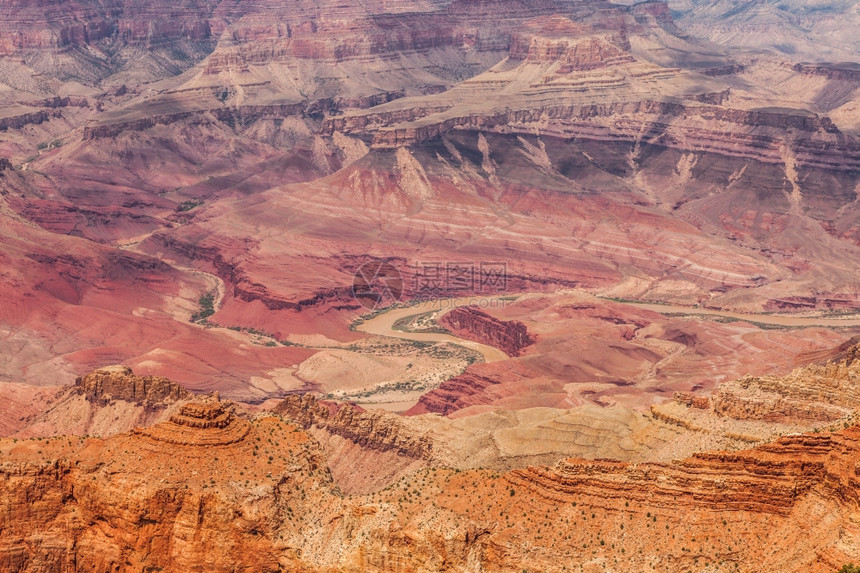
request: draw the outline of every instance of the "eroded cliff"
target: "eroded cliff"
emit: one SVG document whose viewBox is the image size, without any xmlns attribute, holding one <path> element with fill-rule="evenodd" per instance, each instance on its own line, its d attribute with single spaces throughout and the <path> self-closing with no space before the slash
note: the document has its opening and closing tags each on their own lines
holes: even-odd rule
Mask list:
<svg viewBox="0 0 860 573">
<path fill-rule="evenodd" d="M 178 417 L 147 430 L 100 439 L 58 438 L 45 441 L 0 441 L 0 563 L 6 571 L 165 570 L 345 571 L 472 571 L 476 568 L 502 571 L 639 570 L 642 565 L 673 573 L 704 566 L 713 571 L 761 571 L 764 566 L 792 572 L 830 573 L 860 549 L 858 470 L 860 462 L 860 428 L 853 427 L 838 433 L 787 437 L 752 451 L 701 454 L 669 464 L 637 464 L 569 459 L 553 467 L 531 467 L 506 473 L 429 469 L 404 477 L 383 491 L 344 498 L 334 488 L 320 447 L 300 429 L 270 415 L 244 421 L 212 401 L 186 407 Z"/>
<path fill-rule="evenodd" d="M 714 412 L 719 415 L 737 419 L 747 419 L 780 422 L 831 422 L 847 417 L 855 411 L 860 400 L 860 360 L 858 356 L 860 345 L 854 344 L 834 359 L 822 364 L 804 366 L 796 369 L 786 376 L 745 377 L 722 384 L 712 399 Z"/>
<path fill-rule="evenodd" d="M 501 321 L 473 307 L 459 307 L 443 315 L 441 323 L 455 331 L 460 336 L 499 348 L 511 356 L 519 355 L 523 349 L 533 343 L 534 339 L 529 333 L 526 325 L 518 321 Z"/>
</svg>

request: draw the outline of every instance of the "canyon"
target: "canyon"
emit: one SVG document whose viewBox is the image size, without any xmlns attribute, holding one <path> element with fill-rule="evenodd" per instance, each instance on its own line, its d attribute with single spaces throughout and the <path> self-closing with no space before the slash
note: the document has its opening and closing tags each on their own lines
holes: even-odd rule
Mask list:
<svg viewBox="0 0 860 573">
<path fill-rule="evenodd" d="M 240 566 L 262 571 L 408 570 L 430 571 L 445 567 L 461 570 L 477 567 L 508 571 L 532 566 L 545 571 L 623 569 L 680 571 L 703 566 L 716 571 L 759 571 L 762 563 L 788 571 L 832 571 L 858 552 L 858 428 L 847 421 L 843 430 L 785 436 L 752 449 L 694 455 L 669 462 L 630 462 L 568 458 L 550 466 L 525 465 L 506 470 L 414 467 L 379 490 L 344 496 L 333 478 L 337 464 L 307 429 L 341 435 L 366 455 L 386 455 L 428 462 L 437 446 L 423 434 L 411 434 L 404 418 L 314 402 L 310 396 L 287 398 L 274 411 L 242 416 L 216 396 L 186 403 L 169 420 L 108 438 L 60 437 L 25 441 L 0 440 L 3 497 L 0 561 L 8 571 L 59 571 L 82 567 L 104 571 L 120 568 L 227 571 Z M 823 368 L 835 379 L 857 382 L 857 345 Z M 114 380 L 135 391 L 140 378 L 113 369 Z M 812 515 L 815 535 L 809 535 L 808 517 Z"/>
<path fill-rule="evenodd" d="M 128 571 L 787 571 L 829 573 L 860 557 L 858 382 L 860 321 L 860 19 L 851 2 L 752 2 L 559 0 L 281 1 L 8 0 L 0 10 L 0 570 L 17 572 Z"/>
</svg>

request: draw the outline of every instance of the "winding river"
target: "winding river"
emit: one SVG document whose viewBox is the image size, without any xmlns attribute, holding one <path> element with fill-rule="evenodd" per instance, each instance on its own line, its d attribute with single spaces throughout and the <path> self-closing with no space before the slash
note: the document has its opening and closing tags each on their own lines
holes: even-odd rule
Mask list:
<svg viewBox="0 0 860 573">
<path fill-rule="evenodd" d="M 410 316 L 436 311 L 442 311 L 439 316 L 459 306 L 469 305 L 469 299 L 463 298 L 435 300 L 403 307 L 396 307 L 367 320 L 356 327 L 357 331 L 401 339 L 425 342 L 450 342 L 478 352 L 486 362 L 494 362 L 509 359 L 508 355 L 497 348 L 444 333 L 402 331 L 393 328 L 397 321 Z M 781 327 L 860 327 L 860 319 L 855 316 L 843 318 L 833 317 L 809 317 L 768 314 L 750 314 L 693 307 L 633 301 L 623 301 L 622 303 L 664 314 L 679 314 L 718 317 Z M 499 299 L 481 299 L 485 300 L 501 300 Z"/>
<path fill-rule="evenodd" d="M 423 342 L 450 342 L 475 351 L 481 354 L 485 362 L 495 362 L 505 360 L 509 358 L 504 352 L 494 347 L 461 338 L 453 335 L 441 333 L 408 332 L 394 329 L 394 324 L 400 319 L 411 316 L 441 310 L 442 314 L 460 306 L 467 306 L 469 299 L 440 299 L 412 305 L 405 307 L 398 307 L 367 320 L 356 327 L 356 330 L 370 334 Z"/>
</svg>

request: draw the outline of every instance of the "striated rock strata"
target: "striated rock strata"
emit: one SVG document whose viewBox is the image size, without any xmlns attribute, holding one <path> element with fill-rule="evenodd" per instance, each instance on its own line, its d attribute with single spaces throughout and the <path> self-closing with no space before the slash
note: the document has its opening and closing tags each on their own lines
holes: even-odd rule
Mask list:
<svg viewBox="0 0 860 573">
<path fill-rule="evenodd" d="M 402 419 L 395 415 L 380 410 L 366 411 L 359 407 L 347 404 L 338 405 L 319 401 L 310 395 L 293 395 L 286 398 L 273 410 L 306 428 L 315 427 L 347 439 L 363 447 L 374 450 L 391 451 L 408 458 L 428 460 L 432 458 L 432 442 L 428 437 L 416 435 L 405 429 Z"/>
<path fill-rule="evenodd" d="M 524 348 L 532 344 L 534 340 L 528 331 L 526 325 L 518 321 L 501 321 L 473 307 L 459 307 L 445 314 L 441 320 L 442 324 L 450 328 L 460 336 L 499 348 L 509 355 L 518 356 Z"/>
<path fill-rule="evenodd" d="M 855 344 L 826 364 L 800 367 L 785 376 L 748 376 L 722 384 L 712 398 L 714 412 L 719 415 L 738 419 L 761 420 L 776 422 L 831 422 L 844 418 L 857 410 L 860 405 L 860 345 Z"/>
<path fill-rule="evenodd" d="M 124 366 L 110 366 L 96 370 L 76 379 L 75 384 L 76 391 L 81 392 L 89 401 L 103 405 L 115 400 L 130 402 L 149 408 L 162 407 L 174 402 L 189 398 L 192 394 L 167 378 L 152 376 L 135 376 L 131 368 Z"/>
<path fill-rule="evenodd" d="M 750 451 L 705 453 L 667 464 L 568 459 L 552 467 L 530 467 L 503 473 L 481 470 L 424 469 L 379 492 L 344 498 L 334 487 L 318 445 L 301 430 L 270 415 L 246 423 L 247 434 L 232 441 L 211 442 L 195 438 L 231 428 L 204 428 L 168 422 L 155 428 L 170 433 L 169 424 L 185 427 L 191 440 L 183 442 L 157 440 L 139 433 L 118 435 L 107 440 L 0 441 L 0 567 L 11 573 L 95 570 L 318 571 L 510 571 L 535 570 L 557 573 L 570 569 L 640 571 L 643 563 L 657 570 L 678 573 L 703 567 L 715 572 L 778 570 L 793 573 L 831 573 L 860 551 L 860 480 L 860 426 L 833 434 L 791 436 Z M 196 419 L 218 419 L 217 405 L 189 408 L 183 416 Z"/>
<path fill-rule="evenodd" d="M 222 405 L 216 396 L 211 402 L 194 402 L 183 405 L 177 414 L 170 417 L 169 421 L 152 427 L 135 429 L 133 433 L 161 442 L 190 446 L 215 446 L 232 444 L 243 440 L 250 430 L 248 422 L 236 416 Z"/>
<path fill-rule="evenodd" d="M 39 436 L 44 437 L 65 434 L 81 435 L 92 434 L 105 436 L 128 431 L 138 425 L 146 426 L 163 421 L 193 396 L 188 390 L 166 378 L 153 376 L 138 376 L 127 366 L 109 366 L 95 370 L 77 379 L 73 386 L 60 389 L 41 407 L 21 420 L 14 434 L 21 437 Z"/>
</svg>

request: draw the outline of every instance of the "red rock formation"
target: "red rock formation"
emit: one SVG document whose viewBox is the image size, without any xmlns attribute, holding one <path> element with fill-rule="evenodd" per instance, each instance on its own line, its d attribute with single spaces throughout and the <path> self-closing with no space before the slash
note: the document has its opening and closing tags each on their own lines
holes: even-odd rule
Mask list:
<svg viewBox="0 0 860 573">
<path fill-rule="evenodd" d="M 359 407 L 347 404 L 335 405 L 318 401 L 312 396 L 307 394 L 302 396 L 294 395 L 287 398 L 272 410 L 299 424 L 306 429 L 312 426 L 345 438 L 365 448 L 383 451 L 393 451 L 399 455 L 415 459 L 431 460 L 432 455 L 432 445 L 430 440 L 423 436 L 413 436 L 403 428 L 403 424 L 398 416 L 379 410 L 365 411 Z"/>
<path fill-rule="evenodd" d="M 711 570 L 750 573 L 770 568 L 795 573 L 831 573 L 860 549 L 860 534 L 853 519 L 859 508 L 860 426 L 835 434 L 790 436 L 751 451 L 704 453 L 670 464 L 633 464 L 602 460 L 567 459 L 552 467 L 531 467 L 502 474 L 484 470 L 425 470 L 371 495 L 344 497 L 335 491 L 318 446 L 302 431 L 271 416 L 250 422 L 234 419 L 224 428 L 201 428 L 169 422 L 148 433 L 138 432 L 105 440 L 0 441 L 0 566 L 11 573 L 44 571 L 142 569 L 230 571 L 238 569 L 322 572 L 351 569 L 380 572 L 446 568 L 452 570 L 557 570 L 586 561 L 623 570 L 639 570 L 643 562 L 670 573 L 678 573 L 708 563 Z M 245 428 L 235 439 L 210 441 L 235 427 Z M 161 439 L 178 431 L 185 432 L 186 441 Z"/>
<path fill-rule="evenodd" d="M 737 419 L 745 419 L 788 422 L 804 421 L 825 422 L 838 420 L 850 416 L 860 399 L 858 384 L 860 380 L 860 363 L 857 359 L 860 345 L 855 344 L 824 364 L 814 364 L 800 367 L 785 376 L 746 377 L 722 384 L 712 399 L 714 411 L 721 415 Z"/>
<path fill-rule="evenodd" d="M 493 400 L 485 391 L 490 388 L 501 383 L 499 379 L 492 375 L 482 375 L 479 368 L 473 367 L 462 374 L 444 382 L 440 387 L 420 397 L 418 403 L 405 413 L 405 415 L 418 415 L 428 413 L 447 415 L 456 411 L 473 406 L 487 405 L 491 404 Z"/>
<path fill-rule="evenodd" d="M 201 41 L 211 36 L 209 2 L 192 1 L 178 5 L 165 2 L 141 2 L 137 0 L 124 0 L 102 3 L 85 0 L 72 3 L 55 0 L 36 2 L 16 0 L 5 5 L 0 21 L 0 55 L 18 54 L 28 50 L 61 49 L 96 44 L 115 37 L 124 43 L 149 47 L 171 41 L 182 40 Z"/>
<path fill-rule="evenodd" d="M 566 460 L 553 469 L 535 468 L 513 471 L 511 482 L 528 493 L 558 502 L 574 497 L 588 499 L 591 503 L 617 508 L 622 501 L 641 510 L 643 505 L 657 510 L 662 517 L 674 513 L 683 505 L 686 511 L 725 515 L 736 512 L 796 518 L 796 508 L 807 494 L 816 491 L 834 500 L 844 500 L 848 506 L 855 506 L 859 499 L 855 490 L 857 481 L 851 452 L 856 451 L 858 434 L 856 427 L 843 435 L 786 437 L 755 450 L 735 453 L 703 453 L 671 465 L 645 464 L 634 465 L 608 461 Z M 806 555 L 809 563 L 815 562 L 817 555 Z M 850 459 L 840 459 L 847 454 Z"/>
<path fill-rule="evenodd" d="M 632 63 L 636 59 L 628 52 L 629 46 L 624 38 L 618 35 L 606 34 L 595 36 L 592 28 L 562 17 L 545 17 L 532 20 L 520 31 L 515 32 L 512 37 L 509 60 L 535 63 L 562 62 L 555 73 L 561 75 Z"/>
<path fill-rule="evenodd" d="M 208 447 L 229 445 L 243 441 L 252 427 L 248 422 L 235 416 L 229 409 L 224 407 L 216 396 L 211 402 L 192 402 L 183 405 L 177 414 L 170 417 L 169 421 L 146 428 L 136 428 L 133 433 L 155 441 L 186 446 L 199 446 Z"/>
<path fill-rule="evenodd" d="M 706 410 L 710 408 L 710 399 L 705 396 L 698 396 L 684 392 L 676 392 L 674 396 L 674 400 L 679 403 L 689 407 Z"/>
<path fill-rule="evenodd" d="M 443 315 L 441 323 L 454 331 L 457 335 L 502 349 L 507 354 L 511 356 L 518 356 L 524 348 L 534 343 L 534 339 L 529 333 L 526 325 L 518 321 L 501 321 L 476 308 L 467 306 L 468 307 L 459 307 Z"/>
<path fill-rule="evenodd" d="M 104 404 L 116 400 L 120 400 L 141 405 L 148 408 L 163 407 L 177 401 L 189 398 L 191 394 L 185 389 L 166 378 L 153 376 L 135 376 L 131 368 L 120 366 L 112 366 L 96 370 L 76 379 L 75 384 L 77 392 L 82 392 L 89 401 Z"/>
<path fill-rule="evenodd" d="M 683 148 L 680 134 L 675 135 L 662 118 L 683 115 L 711 122 L 711 128 L 700 124 L 686 131 L 685 137 L 693 138 L 697 145 L 714 152 L 739 157 L 753 157 L 767 163 L 781 163 L 782 130 L 791 129 L 802 132 L 795 143 L 799 162 L 805 166 L 844 170 L 856 169 L 860 163 L 860 144 L 841 135 L 830 119 L 809 114 L 777 110 L 750 111 L 697 105 L 691 106 L 676 103 L 649 100 L 634 103 L 543 106 L 498 112 L 450 117 L 444 113 L 437 123 L 426 119 L 415 127 L 392 127 L 378 131 L 374 136 L 373 145 L 381 150 L 417 144 L 443 135 L 454 129 L 524 133 L 533 131 L 531 125 L 547 118 L 553 122 L 552 133 L 566 137 L 584 137 L 607 141 L 637 141 L 675 148 Z M 833 152 L 822 148 L 816 141 L 822 132 L 832 134 Z M 728 138 L 725 131 L 712 129 L 719 124 L 730 130 L 759 131 L 763 134 L 732 132 L 732 138 Z M 617 123 L 607 126 L 598 121 L 602 118 L 617 119 Z M 414 112 L 419 118 L 423 112 Z"/>
<path fill-rule="evenodd" d="M 14 461 L 4 449 L 0 503 L 3 507 L 0 565 L 4 571 L 116 570 L 125 568 L 189 570 L 202 567 L 210 571 L 224 571 L 240 566 L 262 571 L 296 567 L 298 554 L 288 548 L 308 517 L 312 502 L 306 496 L 318 486 L 330 491 L 330 480 L 320 467 L 321 456 L 305 435 L 273 418 L 250 422 L 236 419 L 223 429 L 192 428 L 167 422 L 164 426 L 107 441 L 75 439 L 74 446 L 83 452 L 76 460 L 63 460 L 58 450 L 68 442 L 59 440 L 42 444 L 38 459 Z M 294 531 L 286 544 L 274 540 L 270 523 L 275 515 Z M 37 537 L 74 541 L 72 550 L 55 543 L 29 543 Z M 225 494 L 238 486 L 241 500 L 231 502 Z M 173 533 L 182 530 L 192 533 L 190 539 Z M 61 524 L 66 511 L 77 516 Z M 274 438 L 277 450 L 265 441 Z M 14 517 L 6 510 L 17 507 Z M 22 454 L 21 445 L 13 449 Z"/>
</svg>

